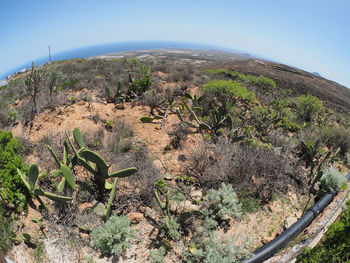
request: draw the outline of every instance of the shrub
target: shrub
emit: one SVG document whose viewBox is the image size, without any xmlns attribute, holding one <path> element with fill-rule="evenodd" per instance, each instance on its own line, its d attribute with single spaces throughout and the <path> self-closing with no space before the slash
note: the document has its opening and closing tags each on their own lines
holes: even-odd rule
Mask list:
<svg viewBox="0 0 350 263">
<path fill-rule="evenodd" d="M 201 262 L 220 263 L 230 263 L 241 262 L 240 259 L 245 256 L 250 256 L 246 249 L 242 246 L 235 246 L 233 238 L 227 238 L 223 243 L 223 240 L 219 240 L 217 233 L 211 233 L 208 238 L 203 238 L 199 239 L 188 247 L 190 248 L 185 252 L 184 259 L 184 263 L 197 263 Z"/>
<path fill-rule="evenodd" d="M 216 80 L 212 80 L 203 86 L 203 93 L 206 94 L 211 93 L 218 97 L 230 97 L 235 96 L 240 98 L 246 101 L 251 102 L 256 100 L 256 97 L 254 93 L 249 91 L 239 83 L 234 81 Z"/>
<path fill-rule="evenodd" d="M 335 150 L 339 148 L 340 148 L 340 152 L 343 156 L 349 151 L 350 147 L 350 132 L 343 126 L 331 126 L 329 127 L 322 127 L 319 132 L 319 136 L 323 142 L 328 146 L 326 147 L 332 148 Z"/>
<path fill-rule="evenodd" d="M 141 105 L 146 105 L 150 107 L 150 113 L 153 114 L 153 110 L 156 108 L 161 106 L 162 104 L 162 100 L 163 100 L 160 94 L 154 90 L 147 90 L 142 96 L 140 100 Z"/>
<path fill-rule="evenodd" d="M 238 200 L 237 196 L 234 192 L 232 186 L 222 183 L 221 187 L 217 190 L 210 190 L 208 196 L 208 207 L 205 207 L 204 213 L 206 217 L 205 219 L 205 223 L 208 229 L 213 229 L 217 227 L 221 222 L 228 219 L 227 215 L 238 218 L 241 216 L 241 205 Z"/>
<path fill-rule="evenodd" d="M 5 254 L 10 250 L 13 244 L 13 240 L 16 236 L 16 235 L 13 230 L 12 225 L 12 220 L 8 213 L 6 213 L 6 209 L 0 197 L 0 252 L 1 252 Z"/>
<path fill-rule="evenodd" d="M 232 184 L 233 189 L 238 193 L 242 191 L 247 193 L 246 197 L 250 196 L 265 202 L 270 200 L 274 194 L 284 192 L 288 189 L 287 185 L 289 184 L 300 190 L 305 189 L 306 183 L 304 177 L 290 174 L 291 168 L 287 157 L 284 153 L 278 154 L 274 150 L 243 144 L 232 144 L 226 139 L 220 139 L 215 146 L 204 142 L 191 156 L 191 166 L 190 172 L 196 176 L 201 184 L 209 188 L 216 188 L 223 182 Z"/>
<path fill-rule="evenodd" d="M 296 112 L 300 119 L 306 122 L 310 122 L 313 119 L 318 115 L 324 113 L 325 109 L 322 103 L 318 98 L 311 95 L 302 95 L 300 96 L 295 98 L 294 101 Z"/>
<path fill-rule="evenodd" d="M 347 262 L 350 258 L 350 246 L 349 248 L 350 240 L 350 200 L 347 203 L 347 208 L 340 217 L 339 221 L 332 224 L 329 228 L 326 236 L 323 242 L 322 242 L 312 249 L 304 249 L 302 253 L 298 256 L 298 262 L 319 262 L 323 263 L 332 262 Z"/>
<path fill-rule="evenodd" d="M 107 141 L 107 146 L 109 150 L 115 153 L 124 152 L 131 150 L 132 146 L 132 138 L 134 134 L 133 127 L 127 124 L 123 121 L 119 121 L 115 123 L 114 131 L 108 136 Z"/>
<path fill-rule="evenodd" d="M 328 191 L 339 191 L 346 182 L 346 178 L 339 172 L 339 170 L 333 167 L 329 167 L 324 173 L 320 180 L 320 186 L 323 190 Z"/>
<path fill-rule="evenodd" d="M 22 146 L 20 142 L 17 138 L 13 138 L 11 132 L 0 131 L 0 190 L 0 197 L 7 207 L 15 210 L 18 212 L 25 207 L 25 197 L 23 193 L 27 193 L 26 192 L 25 188 L 17 172 L 17 168 L 25 173 L 27 169 L 26 165 L 24 163 L 20 154 L 22 150 Z"/>
<path fill-rule="evenodd" d="M 92 235 L 93 239 L 92 244 L 95 248 L 100 250 L 102 254 L 107 255 L 119 255 L 123 253 L 127 247 L 131 247 L 127 240 L 133 235 L 134 230 L 130 227 L 130 223 L 129 219 L 124 216 L 118 217 L 113 215 L 101 226 L 93 230 Z"/>
</svg>

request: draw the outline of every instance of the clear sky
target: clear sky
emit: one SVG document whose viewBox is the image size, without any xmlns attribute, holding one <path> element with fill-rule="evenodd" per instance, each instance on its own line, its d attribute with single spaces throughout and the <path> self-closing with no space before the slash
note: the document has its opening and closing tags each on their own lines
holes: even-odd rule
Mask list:
<svg viewBox="0 0 350 263">
<path fill-rule="evenodd" d="M 51 45 L 53 54 L 71 49 L 99 44 L 129 41 L 159 40 L 188 42 L 227 47 L 258 55 L 312 72 L 318 72 L 323 76 L 350 88 L 350 76 L 349 72 L 350 56 L 350 0 L 344 0 L 192 0 L 0 0 L 0 74 L 27 62 L 47 55 L 47 45 Z"/>
</svg>

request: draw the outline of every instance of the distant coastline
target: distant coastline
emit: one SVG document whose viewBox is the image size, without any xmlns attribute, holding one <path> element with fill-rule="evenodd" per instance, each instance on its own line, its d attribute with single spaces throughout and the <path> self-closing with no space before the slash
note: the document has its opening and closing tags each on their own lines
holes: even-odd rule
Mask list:
<svg viewBox="0 0 350 263">
<path fill-rule="evenodd" d="M 113 53 L 117 53 L 131 51 L 151 49 L 191 49 L 210 50 L 214 50 L 225 51 L 235 53 L 239 53 L 243 54 L 243 52 L 236 50 L 223 47 L 200 44 L 192 43 L 179 42 L 161 41 L 148 41 L 144 42 L 127 42 L 107 44 L 91 46 L 74 49 L 59 53 L 52 53 L 52 61 L 65 60 L 65 59 L 84 58 L 94 57 Z M 25 69 L 30 68 L 32 61 L 29 61 L 26 63 L 18 66 L 5 72 L 0 72 L 0 81 L 5 79 L 5 78 Z M 48 57 L 42 57 L 37 59 L 33 59 L 33 61 L 36 66 L 48 63 Z"/>
</svg>

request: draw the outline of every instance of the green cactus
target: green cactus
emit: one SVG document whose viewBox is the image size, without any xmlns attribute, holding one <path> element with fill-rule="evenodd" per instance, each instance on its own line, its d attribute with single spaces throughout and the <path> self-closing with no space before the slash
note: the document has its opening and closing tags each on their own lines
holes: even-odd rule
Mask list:
<svg viewBox="0 0 350 263">
<path fill-rule="evenodd" d="M 68 153 L 68 144 L 66 140 L 64 141 L 63 154 L 63 158 L 61 162 L 58 157 L 52 148 L 48 145 L 47 146 L 47 147 L 55 160 L 55 161 L 59 168 L 59 170 L 53 170 L 52 172 L 52 176 L 55 177 L 62 175 L 66 179 L 63 181 L 62 179 L 58 187 L 58 192 L 62 192 L 65 186 L 66 182 L 72 190 L 76 190 L 76 185 L 74 176 L 71 170 L 74 166 L 75 164 L 72 159 Z M 82 138 L 79 140 L 82 141 Z"/>
<path fill-rule="evenodd" d="M 176 110 L 176 113 L 181 122 L 189 126 L 197 129 L 200 131 L 207 130 L 211 130 L 211 127 L 207 124 L 201 121 L 200 120 L 198 116 L 196 114 L 191 107 L 190 108 L 184 100 L 182 100 L 183 105 L 194 119 L 196 123 L 196 124 L 184 120 L 184 119 L 179 111 L 180 110 Z"/>
<path fill-rule="evenodd" d="M 24 175 L 19 169 L 17 169 L 18 175 L 19 173 L 21 179 L 31 195 L 35 197 L 39 202 L 42 208 L 46 210 L 48 210 L 47 206 L 40 197 L 40 196 L 44 196 L 54 201 L 61 202 L 69 201 L 73 199 L 70 197 L 63 196 L 57 195 L 47 192 L 44 191 L 38 187 L 35 187 L 39 173 L 39 170 L 36 164 L 33 164 L 29 167 L 28 176 Z"/>
<path fill-rule="evenodd" d="M 153 116 L 144 116 L 140 118 L 140 121 L 143 123 L 149 123 L 153 121 L 154 120 L 159 119 L 163 119 L 163 116 L 157 115 Z"/>
<path fill-rule="evenodd" d="M 29 247 L 34 248 L 36 247 L 36 244 L 32 242 L 31 235 L 25 232 L 23 232 L 22 235 L 23 240 L 25 244 Z"/>
<path fill-rule="evenodd" d="M 109 218 L 111 210 L 111 207 L 115 196 L 117 183 L 118 182 L 118 178 L 117 176 L 114 180 L 113 186 L 110 195 L 107 206 L 104 213 L 104 219 L 107 220 Z"/>
<path fill-rule="evenodd" d="M 108 172 L 109 166 L 106 162 L 100 155 L 93 151 L 85 149 L 83 139 L 81 132 L 78 127 L 74 127 L 73 133 L 75 141 L 79 148 L 79 150 L 76 149 L 66 130 L 67 139 L 75 154 L 75 158 L 78 164 L 82 166 L 88 171 L 93 174 L 94 178 L 94 182 L 96 185 L 100 195 L 100 199 L 103 199 L 103 197 L 105 190 L 106 179 L 111 178 L 116 178 L 125 177 L 129 176 L 133 174 L 137 171 L 137 167 L 132 167 L 122 170 L 110 173 Z"/>
</svg>

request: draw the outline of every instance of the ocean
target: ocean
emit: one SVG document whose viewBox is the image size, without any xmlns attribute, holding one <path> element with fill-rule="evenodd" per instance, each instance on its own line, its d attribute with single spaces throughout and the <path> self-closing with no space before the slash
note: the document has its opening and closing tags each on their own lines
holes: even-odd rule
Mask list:
<svg viewBox="0 0 350 263">
<path fill-rule="evenodd" d="M 51 56 L 52 61 L 56 61 L 68 59 L 79 58 L 85 58 L 117 52 L 133 51 L 138 50 L 154 49 L 177 48 L 195 49 L 210 50 L 217 50 L 240 53 L 239 51 L 222 47 L 206 45 L 202 44 L 179 42 L 153 41 L 147 41 L 145 42 L 127 42 L 115 43 L 92 46 L 85 47 L 74 49 L 59 53 L 52 53 Z M 0 80 L 4 79 L 8 76 L 13 74 L 26 68 L 30 68 L 33 61 L 29 61 L 26 63 L 18 66 L 3 73 L 0 73 Z M 34 65 L 38 66 L 44 64 L 48 62 L 48 56 L 35 59 L 33 58 Z"/>
</svg>

